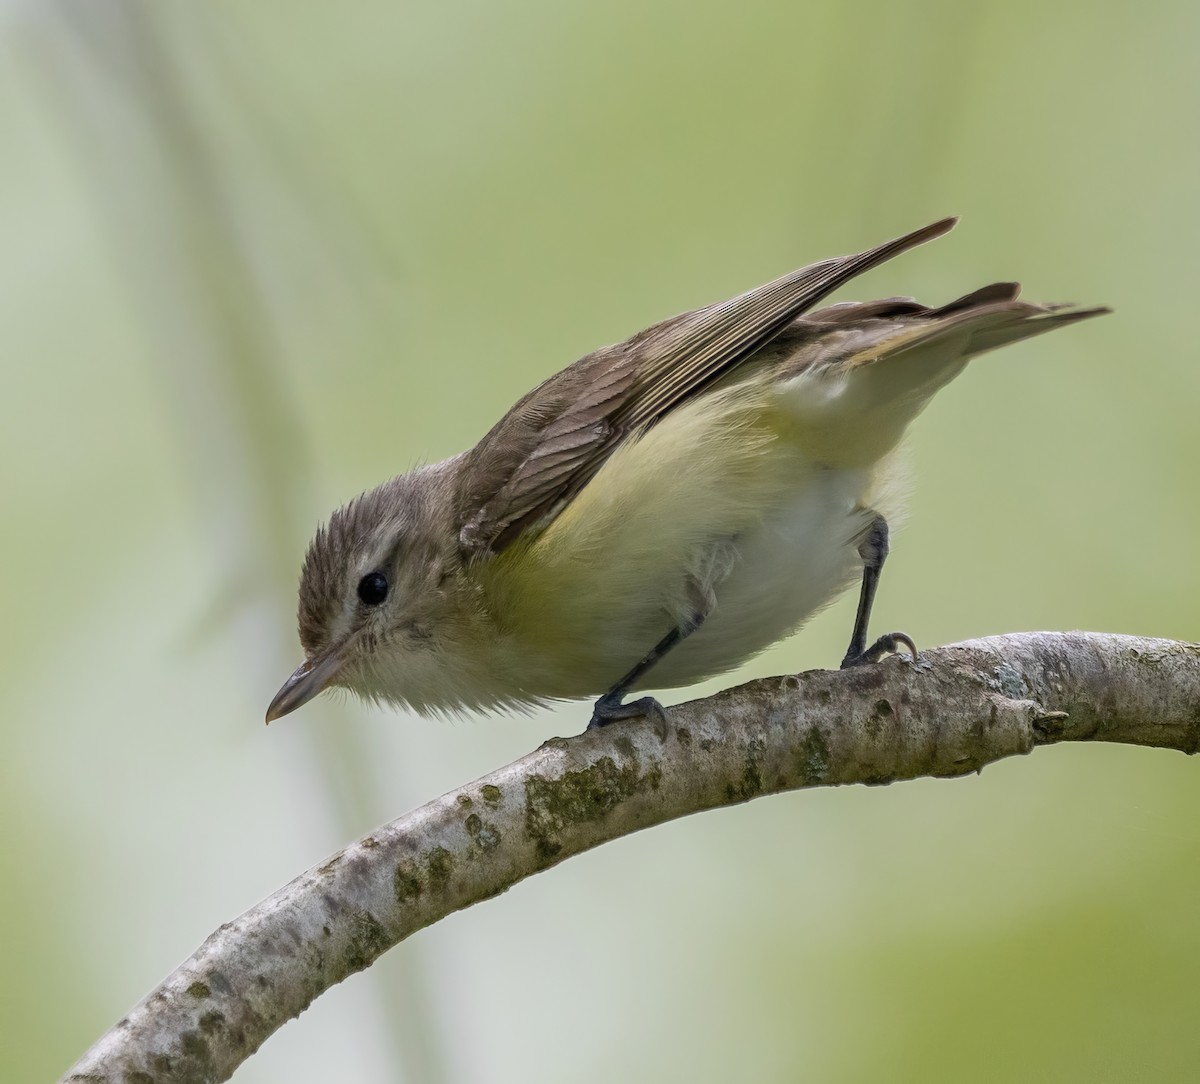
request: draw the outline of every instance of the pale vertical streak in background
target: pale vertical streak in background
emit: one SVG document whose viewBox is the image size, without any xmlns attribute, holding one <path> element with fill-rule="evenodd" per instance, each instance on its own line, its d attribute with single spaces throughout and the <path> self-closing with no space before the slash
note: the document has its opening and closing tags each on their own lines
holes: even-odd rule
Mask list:
<svg viewBox="0 0 1200 1084">
<path fill-rule="evenodd" d="M 179 9 L 113 0 L 83 4 L 61 2 L 25 27 L 31 45 L 45 62 L 44 79 L 90 178 L 89 186 L 121 256 L 120 268 L 130 277 L 161 362 L 158 373 L 195 486 L 194 530 L 205 531 L 227 579 L 213 610 L 227 612 L 274 595 L 263 587 L 293 574 L 292 542 L 297 532 L 296 460 L 305 452 L 286 383 L 281 329 L 272 325 L 269 289 L 277 255 L 266 237 L 256 237 L 254 214 L 237 215 L 231 178 L 206 126 L 205 103 L 188 73 L 178 33 L 205 29 L 178 25 L 184 19 L 206 20 L 203 9 Z M 347 1050 L 369 1041 L 389 1047 L 396 1078 L 433 1084 L 447 1079 L 419 945 L 397 967 L 370 973 L 382 1012 L 355 1041 L 346 1036 Z M 347 839 L 367 827 L 368 753 L 358 731 L 311 728 L 310 777 L 296 784 L 306 797 L 319 794 Z M 276 620 L 270 650 L 274 673 L 286 673 L 295 662 L 292 632 Z M 272 168 L 268 193 L 288 202 L 305 199 L 312 187 Z M 322 215 L 307 216 L 322 254 L 345 262 L 349 250 L 319 233 Z M 223 125 L 239 112 L 245 125 L 258 110 L 225 101 Z M 203 47 L 200 55 L 219 65 L 221 51 Z M 240 94 L 253 93 L 244 80 L 236 81 Z M 218 94 L 218 78 L 202 88 Z"/>
</svg>

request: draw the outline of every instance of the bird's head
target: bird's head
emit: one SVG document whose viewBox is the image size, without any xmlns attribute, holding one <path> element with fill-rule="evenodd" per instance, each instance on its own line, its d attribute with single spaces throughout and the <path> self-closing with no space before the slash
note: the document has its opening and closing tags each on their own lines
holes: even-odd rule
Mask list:
<svg viewBox="0 0 1200 1084">
<path fill-rule="evenodd" d="M 452 516 L 452 493 L 443 464 L 401 475 L 361 495 L 334 513 L 312 540 L 304 562 L 299 590 L 298 625 L 305 661 L 284 684 L 267 709 L 268 722 L 294 711 L 326 688 L 340 686 L 370 700 L 413 702 L 405 688 L 406 661 L 435 649 L 440 635 L 453 625 L 461 568 Z"/>
</svg>

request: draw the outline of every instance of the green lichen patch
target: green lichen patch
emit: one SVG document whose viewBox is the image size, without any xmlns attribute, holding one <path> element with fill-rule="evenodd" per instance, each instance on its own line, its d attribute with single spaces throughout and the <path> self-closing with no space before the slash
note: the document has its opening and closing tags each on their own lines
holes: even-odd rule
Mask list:
<svg viewBox="0 0 1200 1084">
<path fill-rule="evenodd" d="M 180 1040 L 180 1048 L 185 1065 L 179 1067 L 181 1078 L 186 1079 L 215 1079 L 217 1075 L 215 1064 L 208 1038 L 195 1030 L 182 1033 Z"/>
<path fill-rule="evenodd" d="M 1006 696 L 1012 699 L 1029 699 L 1031 695 L 1023 674 L 1009 663 L 1003 662 L 994 669 L 995 687 Z"/>
<path fill-rule="evenodd" d="M 208 1035 L 210 1035 L 224 1026 L 225 1020 L 225 1015 L 216 1010 L 212 1010 L 203 1014 L 199 1020 L 199 1026 L 201 1031 Z"/>
<path fill-rule="evenodd" d="M 895 727 L 895 710 L 890 700 L 882 698 L 875 702 L 871 714 L 866 717 L 863 725 L 866 735 L 873 740 L 878 740 L 886 728 Z"/>
<path fill-rule="evenodd" d="M 453 872 L 455 860 L 454 855 L 446 848 L 439 846 L 432 848 L 419 859 L 404 861 L 398 865 L 393 876 L 393 892 L 397 903 L 402 905 L 413 902 L 421 896 L 427 887 L 434 891 L 440 891 L 445 888 Z"/>
<path fill-rule="evenodd" d="M 765 744 L 764 739 L 752 739 L 746 747 L 743 759 L 743 769 L 741 777 L 735 782 L 728 783 L 725 788 L 725 796 L 728 801 L 747 801 L 762 793 L 764 785 L 761 768 Z"/>
<path fill-rule="evenodd" d="M 193 981 L 187 988 L 187 993 L 197 999 L 205 999 L 211 996 L 210 988 L 204 983 L 200 981 Z"/>
<path fill-rule="evenodd" d="M 476 814 L 472 814 L 465 820 L 465 826 L 480 851 L 489 851 L 499 844 L 501 836 L 497 828 L 492 824 L 484 820 Z"/>
<path fill-rule="evenodd" d="M 826 741 L 819 727 L 813 725 L 805 736 L 798 755 L 797 769 L 801 782 L 805 785 L 817 785 L 824 782 L 828 774 L 830 763 L 830 752 Z"/>
<path fill-rule="evenodd" d="M 403 862 L 398 865 L 393 876 L 393 892 L 397 903 L 403 905 L 414 901 L 420 897 L 424 890 L 424 882 L 417 869 L 416 863 L 410 862 Z"/>
<path fill-rule="evenodd" d="M 425 861 L 430 886 L 436 891 L 440 891 L 446 886 L 453 871 L 454 857 L 449 850 L 440 846 L 432 848 L 426 855 Z"/>
<path fill-rule="evenodd" d="M 366 968 L 384 951 L 390 946 L 390 942 L 382 926 L 369 911 L 358 911 L 353 914 L 350 921 L 350 937 L 346 959 L 346 966 L 351 973 Z"/>
<path fill-rule="evenodd" d="M 549 864 L 562 849 L 561 835 L 572 828 L 601 820 L 620 804 L 635 795 L 659 788 L 662 769 L 655 763 L 644 772 L 635 756 L 619 766 L 611 757 L 603 757 L 587 768 L 566 772 L 559 778 L 551 779 L 538 775 L 531 776 L 525 783 L 525 830 L 541 862 Z"/>
<path fill-rule="evenodd" d="M 484 784 L 481 788 L 481 794 L 484 801 L 489 804 L 494 805 L 499 803 L 502 798 L 502 794 L 501 789 L 491 784 Z"/>
</svg>

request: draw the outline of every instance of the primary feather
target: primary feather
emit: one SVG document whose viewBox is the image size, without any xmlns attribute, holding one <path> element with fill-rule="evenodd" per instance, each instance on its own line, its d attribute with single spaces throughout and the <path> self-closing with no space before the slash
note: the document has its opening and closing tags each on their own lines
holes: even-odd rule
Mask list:
<svg viewBox="0 0 1200 1084">
<path fill-rule="evenodd" d="M 467 456 L 461 539 L 465 549 L 478 556 L 500 552 L 524 531 L 541 529 L 585 486 L 619 445 L 663 420 L 671 411 L 738 370 L 797 317 L 847 281 L 899 253 L 948 232 L 958 220 L 950 217 L 867 251 L 814 264 L 730 300 L 685 313 L 644 330 L 623 343 L 591 353 L 530 392 Z"/>
</svg>

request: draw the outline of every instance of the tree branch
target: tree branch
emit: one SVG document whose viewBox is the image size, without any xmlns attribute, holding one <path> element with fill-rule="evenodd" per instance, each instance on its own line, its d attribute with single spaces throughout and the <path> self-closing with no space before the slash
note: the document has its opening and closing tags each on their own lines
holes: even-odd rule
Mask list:
<svg viewBox="0 0 1200 1084">
<path fill-rule="evenodd" d="M 900 658 L 865 667 L 761 680 L 668 710 L 664 733 L 638 719 L 567 739 L 552 739 L 531 754 L 385 825 L 298 878 L 209 937 L 200 949 L 97 1043 L 64 1079 L 77 1084 L 223 1081 L 283 1023 L 299 1014 L 324 990 L 371 963 L 388 948 L 452 912 L 496 895 L 520 880 L 614 838 L 685 815 L 802 787 L 964 775 L 1002 758 L 1061 741 L 1106 741 L 1196 752 L 1200 745 L 1200 645 L 1114 635 L 1030 633 L 975 640 L 926 652 L 916 665 Z"/>
</svg>

